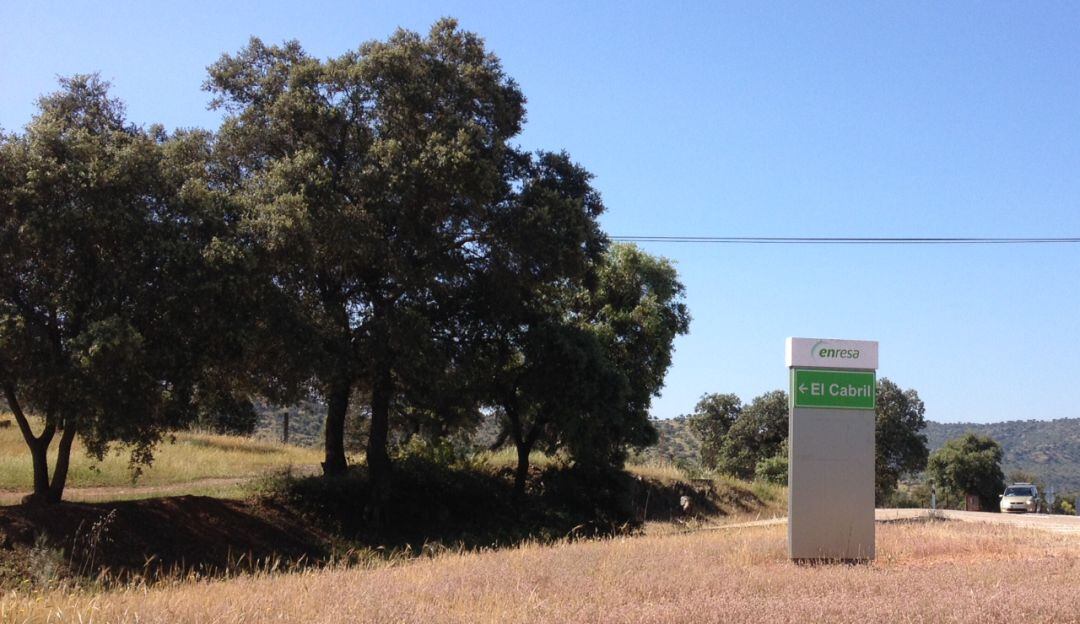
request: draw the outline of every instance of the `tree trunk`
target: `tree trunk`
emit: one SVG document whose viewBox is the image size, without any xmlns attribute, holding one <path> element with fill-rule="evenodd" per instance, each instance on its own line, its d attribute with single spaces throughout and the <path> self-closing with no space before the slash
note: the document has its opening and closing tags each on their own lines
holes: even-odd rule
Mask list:
<svg viewBox="0 0 1080 624">
<path fill-rule="evenodd" d="M 58 448 L 58 454 L 48 494 L 48 501 L 52 503 L 60 503 L 65 487 L 69 467 L 71 450 L 76 431 L 74 424 L 71 419 L 68 419 L 62 432 Z"/>
<path fill-rule="evenodd" d="M 9 408 L 14 415 L 23 437 L 31 453 L 33 472 L 33 492 L 22 500 L 23 504 L 40 504 L 50 502 L 49 478 L 47 453 L 56 429 L 56 424 L 51 413 L 47 413 L 45 418 L 46 424 L 41 434 L 35 436 L 17 397 L 14 385 L 6 382 L 3 387 L 6 400 Z"/>
<path fill-rule="evenodd" d="M 33 469 L 33 493 L 22 502 L 26 503 L 30 502 L 37 503 L 48 502 L 50 493 L 47 457 L 48 446 L 42 440 L 38 439 L 28 443 L 31 453 Z"/>
<path fill-rule="evenodd" d="M 525 493 L 525 488 L 528 475 L 530 454 L 538 438 L 542 425 L 541 421 L 534 423 L 530 430 L 526 432 L 515 405 L 510 401 L 504 401 L 504 408 L 510 427 L 510 434 L 514 442 L 517 453 L 517 465 L 515 470 L 513 494 L 517 498 L 521 498 Z"/>
<path fill-rule="evenodd" d="M 344 474 L 347 468 L 344 446 L 344 428 L 351 390 L 351 385 L 349 381 L 338 380 L 331 383 L 327 391 L 327 411 L 325 433 L 325 460 L 322 465 L 324 476 L 332 476 Z"/>
<path fill-rule="evenodd" d="M 517 464 L 514 477 L 514 487 L 513 492 L 515 497 L 522 497 L 525 492 L 525 486 L 529 468 L 529 458 L 532 448 L 531 440 L 526 439 L 521 439 L 515 436 L 515 444 L 517 451 Z"/>
<path fill-rule="evenodd" d="M 389 479 L 391 466 L 388 453 L 389 413 L 394 390 L 391 368 L 383 362 L 378 362 L 371 395 L 371 422 L 366 456 L 371 487 L 371 499 L 369 511 L 371 518 L 377 522 L 381 519 L 384 505 L 390 489 Z"/>
</svg>

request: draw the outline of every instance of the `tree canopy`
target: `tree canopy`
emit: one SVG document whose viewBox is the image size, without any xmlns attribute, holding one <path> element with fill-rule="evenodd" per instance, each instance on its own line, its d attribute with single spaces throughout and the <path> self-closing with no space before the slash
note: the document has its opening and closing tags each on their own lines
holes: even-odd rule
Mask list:
<svg viewBox="0 0 1080 624">
<path fill-rule="evenodd" d="M 720 449 L 717 466 L 721 470 L 745 479 L 753 478 L 759 461 L 776 456 L 781 450 L 788 436 L 788 394 L 781 390 L 775 390 L 756 397 L 749 405 L 744 407 L 725 437 Z"/>
<path fill-rule="evenodd" d="M 981 509 L 995 512 L 998 508 L 998 496 L 1004 489 L 1004 476 L 1001 469 L 1002 448 L 993 438 L 972 433 L 950 440 L 928 457 L 927 473 L 932 482 L 937 486 L 945 504 L 961 504 L 967 494 L 973 494 L 979 497 Z"/>
<path fill-rule="evenodd" d="M 901 476 L 922 471 L 926 466 L 928 455 L 926 436 L 921 432 L 926 426 L 924 405 L 915 389 L 902 390 L 886 377 L 877 381 L 876 412 L 876 443 L 875 498 L 880 505 L 894 491 Z"/>
<path fill-rule="evenodd" d="M 444 18 L 424 36 L 405 30 L 327 60 L 312 57 L 295 41 L 269 46 L 257 38 L 211 65 L 205 87 L 224 119 L 217 132 L 139 127 L 126 121 L 122 105 L 94 75 L 64 80 L 60 92 L 45 98 L 25 134 L 0 135 L 0 384 L 35 460 L 35 496 L 44 501 L 61 498 L 72 441 L 78 434 L 99 457 L 113 441 L 130 446 L 134 464 L 150 461 L 152 447 L 168 430 L 195 424 L 233 431 L 249 431 L 257 418 L 251 400 L 287 403 L 315 395 L 326 401 L 324 474 L 331 477 L 346 471 L 345 422 L 350 413 L 363 421 L 374 519 L 391 481 L 390 426 L 442 439 L 495 413 L 519 450 L 519 483 L 532 449 L 564 452 L 582 469 L 620 467 L 630 449 L 657 440 L 647 412 L 670 367 L 675 337 L 689 330 L 684 289 L 672 264 L 631 245 L 610 245 L 597 220 L 605 209 L 588 171 L 564 152 L 525 151 L 513 143 L 525 120 L 524 95 L 479 37 Z M 58 433 L 60 454 L 50 477 L 45 454 Z"/>
<path fill-rule="evenodd" d="M 385 481 L 389 468 L 387 439 L 391 407 L 399 395 L 417 388 L 452 365 L 455 316 L 472 276 L 489 251 L 489 239 L 510 194 L 520 156 L 507 143 L 522 128 L 524 96 L 477 36 L 459 30 L 453 20 L 438 21 L 426 38 L 402 29 L 385 42 L 368 42 L 355 51 L 322 62 L 310 56 L 295 42 L 270 47 L 255 38 L 236 55 L 227 55 L 211 67 L 207 87 L 215 96 L 214 104 L 230 114 L 220 130 L 221 156 L 235 174 L 234 184 L 246 204 L 241 228 L 250 235 L 281 290 L 289 295 L 317 342 L 307 366 L 328 401 L 325 472 L 334 475 L 344 470 L 343 424 L 354 389 L 362 388 L 369 404 L 370 428 L 366 462 L 374 480 Z"/>
<path fill-rule="evenodd" d="M 731 394 L 705 394 L 695 406 L 695 410 L 688 418 L 688 425 L 701 442 L 700 459 L 703 466 L 710 469 L 716 469 L 720 461 L 720 452 L 729 430 L 739 417 L 742 411 L 742 403 L 738 396 Z"/>
<path fill-rule="evenodd" d="M 746 479 L 759 477 L 778 482 L 785 480 L 788 430 L 788 394 L 781 389 L 757 397 L 748 405 L 743 406 L 737 396 L 730 394 L 711 394 L 703 396 L 688 419 L 689 425 L 701 442 L 700 461 L 704 467 L 719 470 Z M 928 454 L 925 435 L 921 432 L 926 426 L 923 403 L 914 389 L 903 390 L 887 378 L 878 379 L 875 413 L 876 462 L 875 471 L 875 496 L 880 504 L 894 490 L 901 476 L 918 472 L 925 468 Z"/>
<path fill-rule="evenodd" d="M 228 116 L 219 132 L 217 155 L 242 208 L 239 230 L 313 339 L 307 358 L 294 358 L 328 401 L 324 472 L 339 475 L 346 467 L 342 432 L 350 400 L 363 396 L 369 421 L 366 466 L 378 489 L 389 479 L 388 430 L 395 413 L 475 414 L 478 406 L 491 403 L 503 411 L 519 449 L 538 443 L 571 448 L 573 440 L 592 440 L 574 454 L 581 461 L 614 462 L 625 456 L 624 445 L 646 443 L 655 436 L 644 415 L 668 368 L 674 335 L 685 333 L 688 318 L 676 274 L 669 264 L 631 247 L 616 246 L 602 259 L 607 244 L 596 220 L 604 208 L 587 172 L 564 154 L 523 152 L 511 143 L 524 121 L 524 96 L 480 38 L 447 19 L 435 24 L 426 37 L 402 29 L 385 42 L 368 42 L 353 52 L 323 61 L 311 57 L 295 42 L 270 47 L 255 38 L 236 55 L 225 55 L 211 68 L 207 87 Z M 557 380 L 564 393 L 541 397 Z"/>
<path fill-rule="evenodd" d="M 223 305 L 227 288 L 220 278 L 231 271 L 228 258 L 214 255 L 213 239 L 227 227 L 221 208 L 193 181 L 203 170 L 209 137 L 201 132 L 181 132 L 169 137 L 159 128 L 142 129 L 127 122 L 121 102 L 109 96 L 107 83 L 92 75 L 61 80 L 61 90 L 38 101 L 39 112 L 22 134 L 4 136 L 0 142 L 0 374 L 0 385 L 34 459 L 34 500 L 58 501 L 64 490 L 71 447 L 76 435 L 81 435 L 91 453 L 101 458 L 111 441 L 130 446 L 133 464 L 150 462 L 152 446 L 166 430 L 191 422 L 203 410 L 243 412 L 247 404 L 238 386 L 236 349 L 243 333 L 227 331 L 232 317 Z M 57 460 L 50 476 L 46 455 L 56 434 L 60 434 Z"/>
<path fill-rule="evenodd" d="M 626 457 L 628 446 L 637 448 L 656 443 L 657 434 L 648 417 L 652 399 L 660 394 L 673 357 L 675 337 L 689 332 L 690 315 L 684 300 L 685 289 L 674 266 L 667 259 L 651 255 L 632 244 L 614 244 L 599 267 L 596 286 L 579 292 L 578 316 L 594 332 L 613 366 L 625 376 L 628 382 L 628 395 L 617 419 L 606 422 L 583 420 L 592 435 L 573 437 L 579 444 L 574 456 L 580 461 L 601 465 L 621 465 Z"/>
<path fill-rule="evenodd" d="M 671 264 L 629 245 L 615 245 L 580 276 L 575 289 L 530 289 L 534 292 L 561 293 L 543 298 L 539 303 L 502 309 L 518 309 L 524 315 L 500 314 L 500 334 L 489 343 L 499 355 L 496 381 L 490 399 L 500 408 L 504 422 L 504 437 L 513 441 L 519 455 L 514 484 L 520 493 L 528 466 L 528 455 L 538 444 L 550 453 L 563 448 L 581 468 L 592 469 L 622 465 L 628 447 L 640 447 L 656 442 L 656 433 L 647 416 L 652 397 L 658 394 L 671 359 L 674 337 L 687 331 L 689 320 L 682 298 L 683 289 Z M 589 280 L 596 284 L 590 289 L 584 286 Z"/>
</svg>

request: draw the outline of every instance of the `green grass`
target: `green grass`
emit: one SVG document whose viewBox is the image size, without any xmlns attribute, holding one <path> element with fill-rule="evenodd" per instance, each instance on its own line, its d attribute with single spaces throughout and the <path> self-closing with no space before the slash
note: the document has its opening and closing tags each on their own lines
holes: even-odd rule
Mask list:
<svg viewBox="0 0 1080 624">
<path fill-rule="evenodd" d="M 251 477 L 284 467 L 317 465 L 323 458 L 319 450 L 245 438 L 194 432 L 179 432 L 172 442 L 166 441 L 155 450 L 153 465 L 144 468 L 137 481 L 138 486 L 157 486 L 211 479 Z M 67 488 L 96 487 L 120 487 L 133 485 L 127 452 L 121 447 L 113 450 L 101 462 L 87 455 L 77 440 L 72 451 Z M 32 466 L 29 452 L 17 427 L 0 428 L 0 490 L 29 490 L 32 486 Z M 50 469 L 55 463 L 55 442 L 50 457 Z"/>
<path fill-rule="evenodd" d="M 517 457 L 516 450 L 512 447 L 505 447 L 495 451 L 486 451 L 477 455 L 477 459 L 482 463 L 495 468 L 512 468 L 516 466 L 517 462 Z M 529 456 L 530 466 L 542 469 L 566 460 L 557 456 L 550 456 L 534 450 Z"/>
<path fill-rule="evenodd" d="M 687 481 L 687 474 L 672 462 L 658 459 L 648 459 L 640 462 L 628 462 L 625 469 L 632 475 L 666 481 Z M 512 468 L 516 466 L 517 459 L 516 450 L 511 447 L 506 447 L 493 452 L 485 452 L 476 456 L 482 463 L 494 468 Z M 568 465 L 572 462 L 566 457 L 561 455 L 550 456 L 534 450 L 530 455 L 530 467 L 535 467 L 541 469 L 559 465 Z"/>
<path fill-rule="evenodd" d="M 220 498 L 245 498 L 257 484 L 250 479 L 292 467 L 297 475 L 316 471 L 322 456 L 320 449 L 287 445 L 263 440 L 198 432 L 180 432 L 156 449 L 154 461 L 133 484 L 126 449 L 116 448 L 100 462 L 88 456 L 77 441 L 72 453 L 72 463 L 65 498 L 72 501 L 130 500 L 163 496 L 198 495 Z M 725 501 L 734 504 L 740 501 L 756 499 L 770 507 L 781 506 L 786 499 L 786 488 L 762 482 L 747 483 L 726 475 L 703 471 L 690 475 L 670 461 L 654 460 L 627 464 L 627 471 L 634 477 L 649 479 L 668 485 L 683 484 L 689 487 L 704 487 L 706 483 Z M 32 487 L 32 469 L 29 453 L 17 427 L 0 428 L 0 504 L 11 504 Z M 491 473 L 512 469 L 516 464 L 516 453 L 511 447 L 494 452 L 482 452 L 466 461 L 472 468 Z M 569 464 L 568 458 L 533 452 L 529 464 L 537 471 Z M 55 448 L 49 466 L 55 463 Z"/>
<path fill-rule="evenodd" d="M 242 482 L 220 485 L 200 485 L 196 483 L 182 483 L 156 488 L 143 488 L 137 486 L 116 491 L 111 490 L 105 495 L 96 495 L 82 490 L 71 490 L 63 497 L 70 502 L 92 502 L 141 500 L 171 496 L 204 496 L 214 498 L 240 500 L 250 497 L 254 491 L 254 487 L 251 481 Z"/>
<path fill-rule="evenodd" d="M 632 474 L 642 477 L 656 479 L 662 481 L 688 481 L 687 474 L 673 463 L 665 460 L 654 459 L 638 463 L 627 463 L 626 470 Z"/>
</svg>

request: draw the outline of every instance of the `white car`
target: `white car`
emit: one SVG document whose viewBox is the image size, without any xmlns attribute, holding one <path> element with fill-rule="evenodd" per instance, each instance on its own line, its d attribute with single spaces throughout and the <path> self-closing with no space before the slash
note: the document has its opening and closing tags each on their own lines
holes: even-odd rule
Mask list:
<svg viewBox="0 0 1080 624">
<path fill-rule="evenodd" d="M 1001 496 L 1000 507 L 1000 511 L 1004 513 L 1037 513 L 1040 509 L 1040 501 L 1038 491 L 1036 486 L 1030 483 L 1014 483 L 1006 488 L 1005 492 Z"/>
</svg>

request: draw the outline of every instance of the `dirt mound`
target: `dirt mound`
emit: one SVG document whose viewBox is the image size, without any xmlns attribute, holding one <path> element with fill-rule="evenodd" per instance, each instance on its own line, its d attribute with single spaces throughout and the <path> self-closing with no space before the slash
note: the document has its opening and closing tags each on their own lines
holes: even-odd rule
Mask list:
<svg viewBox="0 0 1080 624">
<path fill-rule="evenodd" d="M 293 512 L 277 505 L 195 496 L 176 497 L 105 503 L 65 503 L 54 506 L 17 506 L 0 508 L 0 557 L 46 546 L 61 552 L 65 563 L 73 570 L 106 569 L 115 576 L 150 575 L 169 570 L 194 570 L 210 574 L 228 569 L 252 568 L 269 561 L 319 560 L 325 556 L 328 539 Z"/>
</svg>

